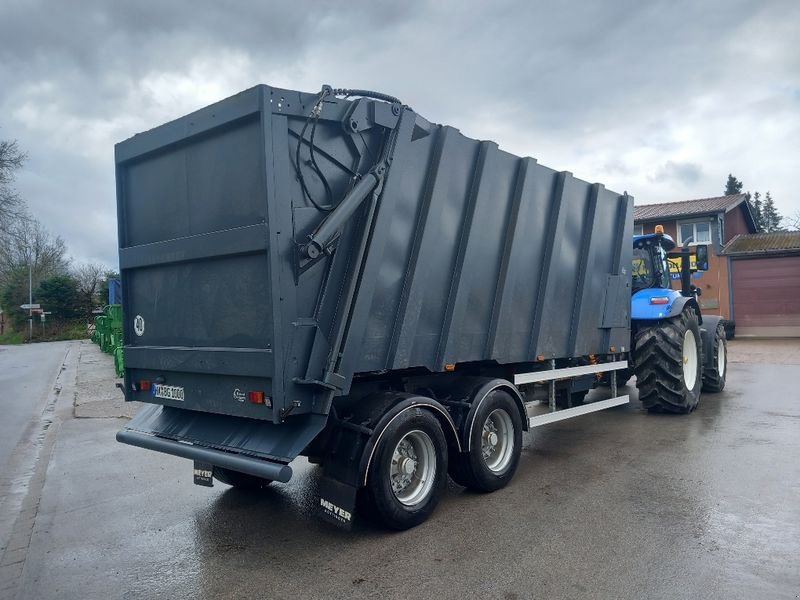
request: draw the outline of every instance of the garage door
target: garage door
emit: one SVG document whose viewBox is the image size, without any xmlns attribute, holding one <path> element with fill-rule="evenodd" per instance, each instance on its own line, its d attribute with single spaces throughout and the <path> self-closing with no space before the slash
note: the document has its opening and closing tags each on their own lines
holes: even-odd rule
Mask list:
<svg viewBox="0 0 800 600">
<path fill-rule="evenodd" d="M 737 335 L 790 336 L 800 336 L 800 255 L 786 257 L 765 257 L 746 259 L 741 258 L 732 260 L 732 277 L 734 316 Z"/>
</svg>

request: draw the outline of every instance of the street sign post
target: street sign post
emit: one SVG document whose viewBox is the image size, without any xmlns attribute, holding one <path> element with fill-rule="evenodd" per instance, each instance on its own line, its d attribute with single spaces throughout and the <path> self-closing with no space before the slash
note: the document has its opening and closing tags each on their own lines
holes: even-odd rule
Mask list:
<svg viewBox="0 0 800 600">
<path fill-rule="evenodd" d="M 42 305 L 38 304 L 28 303 L 30 304 L 24 304 L 19 307 L 24 310 L 40 309 Z"/>
</svg>

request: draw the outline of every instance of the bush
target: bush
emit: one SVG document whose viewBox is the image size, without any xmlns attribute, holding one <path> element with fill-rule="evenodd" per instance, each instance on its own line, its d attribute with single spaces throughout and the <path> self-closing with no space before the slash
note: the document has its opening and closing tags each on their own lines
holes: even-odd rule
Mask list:
<svg viewBox="0 0 800 600">
<path fill-rule="evenodd" d="M 18 331 L 14 331 L 9 328 L 4 333 L 0 335 L 0 345 L 6 345 L 19 344 L 23 343 L 24 339 L 24 335 Z"/>
</svg>

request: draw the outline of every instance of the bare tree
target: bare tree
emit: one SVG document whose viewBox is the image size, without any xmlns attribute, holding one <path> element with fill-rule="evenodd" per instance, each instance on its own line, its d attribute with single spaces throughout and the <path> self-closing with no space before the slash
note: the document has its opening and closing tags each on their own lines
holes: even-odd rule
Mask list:
<svg viewBox="0 0 800 600">
<path fill-rule="evenodd" d="M 49 232 L 34 218 L 27 217 L 13 222 L 7 230 L 0 235 L 0 287 L 4 287 L 12 274 L 22 268 L 31 268 L 35 286 L 45 279 L 57 274 L 62 274 L 68 272 L 69 262 L 66 256 L 66 246 L 61 236 L 54 236 Z"/>
<path fill-rule="evenodd" d="M 15 172 L 22 167 L 27 155 L 19 149 L 16 141 L 0 140 L 0 233 L 5 232 L 11 228 L 15 222 L 25 215 L 24 205 L 21 199 L 12 186 L 14 180 Z"/>
<path fill-rule="evenodd" d="M 82 308 L 88 316 L 96 304 L 97 293 L 105 276 L 106 268 L 98 263 L 82 263 L 73 268 L 72 274 L 78 283 L 78 291 L 80 296 Z"/>
</svg>

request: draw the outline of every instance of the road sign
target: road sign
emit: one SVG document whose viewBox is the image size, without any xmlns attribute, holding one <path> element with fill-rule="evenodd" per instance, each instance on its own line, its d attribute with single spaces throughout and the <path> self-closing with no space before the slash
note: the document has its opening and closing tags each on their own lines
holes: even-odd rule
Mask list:
<svg viewBox="0 0 800 600">
<path fill-rule="evenodd" d="M 22 304 L 20 308 L 24 310 L 39 309 L 41 308 L 40 304 Z"/>
</svg>

